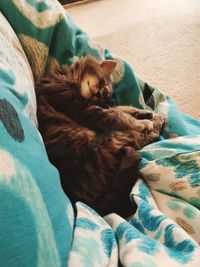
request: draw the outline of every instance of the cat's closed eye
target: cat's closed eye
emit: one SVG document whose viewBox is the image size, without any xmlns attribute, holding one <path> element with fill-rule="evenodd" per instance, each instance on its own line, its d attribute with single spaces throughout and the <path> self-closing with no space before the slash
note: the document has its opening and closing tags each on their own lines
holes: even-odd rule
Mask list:
<svg viewBox="0 0 200 267">
<path fill-rule="evenodd" d="M 98 94 L 99 88 L 99 80 L 96 76 L 87 74 L 88 75 L 85 75 L 81 82 L 81 93 L 84 98 L 89 99 L 93 96 Z"/>
<path fill-rule="evenodd" d="M 104 88 L 103 87 L 105 86 L 105 84 L 104 80 L 100 80 L 99 84 L 99 88 L 100 90 Z"/>
</svg>

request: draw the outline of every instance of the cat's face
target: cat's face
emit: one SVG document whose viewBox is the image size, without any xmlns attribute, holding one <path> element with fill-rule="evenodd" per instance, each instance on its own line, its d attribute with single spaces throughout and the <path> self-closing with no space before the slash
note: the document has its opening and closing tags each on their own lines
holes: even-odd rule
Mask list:
<svg viewBox="0 0 200 267">
<path fill-rule="evenodd" d="M 111 74 L 114 70 L 116 66 L 116 62 L 109 60 L 105 60 L 100 62 L 90 56 L 78 59 L 72 66 L 73 77 L 79 84 L 80 92 L 83 97 L 88 100 L 89 103 L 99 105 L 107 103 L 110 99 L 112 95 L 112 85 L 110 79 Z"/>
</svg>

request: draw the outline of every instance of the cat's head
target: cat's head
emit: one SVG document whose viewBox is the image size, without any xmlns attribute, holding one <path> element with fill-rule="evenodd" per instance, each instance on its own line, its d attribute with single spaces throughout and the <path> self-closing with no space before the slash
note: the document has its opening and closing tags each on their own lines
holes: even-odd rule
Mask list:
<svg viewBox="0 0 200 267">
<path fill-rule="evenodd" d="M 103 105 L 107 104 L 111 100 L 112 92 L 112 84 L 110 80 L 110 75 L 114 70 L 116 66 L 116 62 L 112 60 L 108 60 L 100 61 L 96 60 L 93 56 L 85 56 L 78 59 L 72 64 L 70 68 L 71 68 L 73 79 L 78 83 L 78 87 L 82 96 L 88 100 L 89 104 Z"/>
</svg>

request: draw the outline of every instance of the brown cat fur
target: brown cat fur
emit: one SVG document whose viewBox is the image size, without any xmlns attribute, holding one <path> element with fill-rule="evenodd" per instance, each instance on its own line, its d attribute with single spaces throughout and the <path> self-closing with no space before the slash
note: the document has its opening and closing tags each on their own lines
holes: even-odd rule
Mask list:
<svg viewBox="0 0 200 267">
<path fill-rule="evenodd" d="M 140 162 L 140 156 L 136 151 L 159 137 L 160 132 L 164 121 L 162 116 L 145 110 L 140 110 L 130 106 L 123 106 L 111 107 L 112 86 L 110 80 L 110 75 L 114 69 L 116 64 L 114 61 L 105 61 L 99 62 L 91 56 L 87 56 L 81 58 L 71 65 L 57 70 L 42 78 L 40 82 L 36 83 L 36 90 L 38 109 L 37 113 L 39 125 L 39 130 L 42 135 L 50 161 L 57 167 L 60 173 L 62 186 L 65 192 L 72 202 L 81 201 L 87 204 L 93 208 L 103 216 L 111 212 L 115 212 L 124 217 L 128 216 L 135 211 L 136 207 L 130 203 L 129 196 L 131 190 L 138 177 L 138 166 Z"/>
</svg>

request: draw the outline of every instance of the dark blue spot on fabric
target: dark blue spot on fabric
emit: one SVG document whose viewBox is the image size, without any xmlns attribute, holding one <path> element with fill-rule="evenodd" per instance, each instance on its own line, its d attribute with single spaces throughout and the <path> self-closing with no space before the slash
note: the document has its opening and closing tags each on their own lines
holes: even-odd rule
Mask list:
<svg viewBox="0 0 200 267">
<path fill-rule="evenodd" d="M 11 103 L 8 100 L 4 99 L 0 99 L 0 119 L 9 134 L 14 140 L 19 142 L 23 142 L 25 137 L 24 136 L 24 132 L 18 115 L 15 109 Z"/>
</svg>

